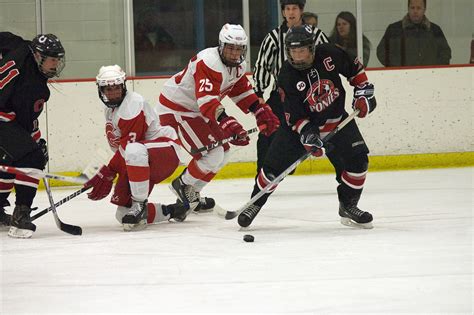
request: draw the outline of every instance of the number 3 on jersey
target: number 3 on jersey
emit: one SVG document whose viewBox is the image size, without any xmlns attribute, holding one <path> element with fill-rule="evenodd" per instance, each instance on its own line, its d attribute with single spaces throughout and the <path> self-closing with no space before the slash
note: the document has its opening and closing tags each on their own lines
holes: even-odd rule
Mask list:
<svg viewBox="0 0 474 315">
<path fill-rule="evenodd" d="M 213 87 L 213 85 L 210 81 L 209 79 L 205 78 L 206 79 L 202 79 L 198 82 L 200 83 L 199 92 L 204 92 L 202 91 L 208 92 L 212 91 Z"/>
<path fill-rule="evenodd" d="M 129 138 L 128 143 L 132 143 L 136 141 L 137 134 L 134 132 L 130 132 L 129 134 Z"/>
</svg>

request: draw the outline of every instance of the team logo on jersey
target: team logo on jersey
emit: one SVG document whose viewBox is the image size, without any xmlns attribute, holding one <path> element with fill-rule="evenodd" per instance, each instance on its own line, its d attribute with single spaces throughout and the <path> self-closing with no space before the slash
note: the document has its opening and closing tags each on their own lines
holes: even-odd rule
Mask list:
<svg viewBox="0 0 474 315">
<path fill-rule="evenodd" d="M 296 87 L 298 90 L 299 91 L 303 91 L 306 87 L 306 83 L 303 81 L 299 81 L 296 85 Z"/>
<path fill-rule="evenodd" d="M 307 91 L 306 98 L 308 102 L 309 108 L 311 112 L 321 112 L 331 105 L 340 95 L 339 89 L 335 87 L 333 82 L 331 80 L 323 79 L 312 84 L 311 88 Z"/>
<path fill-rule="evenodd" d="M 118 149 L 118 148 L 120 144 L 120 137 L 117 133 L 112 123 L 108 122 L 106 124 L 106 134 L 109 145 L 112 149 Z"/>
</svg>

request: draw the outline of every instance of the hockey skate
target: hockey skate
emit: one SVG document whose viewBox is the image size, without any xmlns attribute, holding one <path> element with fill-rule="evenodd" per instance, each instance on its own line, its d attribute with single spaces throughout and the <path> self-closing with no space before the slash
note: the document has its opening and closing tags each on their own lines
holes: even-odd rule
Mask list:
<svg viewBox="0 0 474 315">
<path fill-rule="evenodd" d="M 199 210 L 194 210 L 200 213 L 204 213 L 211 212 L 213 211 L 216 204 L 214 199 L 212 198 L 205 197 L 201 197 L 199 207 L 196 208 Z"/>
<path fill-rule="evenodd" d="M 340 220 L 341 224 L 352 227 L 355 227 L 367 229 L 372 229 L 373 227 L 372 223 L 373 219 L 372 215 L 368 212 L 362 210 L 358 208 L 356 204 L 352 204 L 344 205 L 344 203 L 340 202 L 339 209 L 339 214 L 341 218 Z"/>
<path fill-rule="evenodd" d="M 17 205 L 14 209 L 13 214 L 11 218 L 11 226 L 9 231 L 8 236 L 15 238 L 31 238 L 36 229 L 36 227 L 31 221 L 30 215 L 31 211 L 30 207 L 23 205 Z"/>
<path fill-rule="evenodd" d="M 193 210 L 193 212 L 198 213 L 208 213 L 213 211 L 215 206 L 216 206 L 215 200 L 213 198 L 205 197 L 200 197 L 200 201 L 198 206 Z M 177 199 L 176 202 L 176 203 L 180 203 L 182 204 L 181 200 Z"/>
<path fill-rule="evenodd" d="M 242 227 L 248 227 L 252 222 L 255 218 L 259 212 L 261 208 L 260 206 L 254 204 L 250 204 L 246 209 L 242 211 L 238 217 L 238 224 Z"/>
<path fill-rule="evenodd" d="M 7 214 L 5 211 L 4 207 L 11 205 L 9 204 L 7 200 L 3 206 L 0 206 L 0 228 L 3 227 L 9 227 L 11 222 L 11 215 Z"/>
<path fill-rule="evenodd" d="M 183 222 L 191 211 L 191 210 L 186 208 L 182 202 L 178 200 L 175 204 L 166 205 L 167 209 L 170 214 L 170 219 L 173 219 L 178 222 Z"/>
<path fill-rule="evenodd" d="M 198 207 L 200 203 L 200 198 L 199 194 L 195 191 L 193 186 L 185 184 L 182 180 L 181 175 L 179 177 L 173 180 L 170 186 L 171 191 L 174 193 L 183 204 L 185 208 L 189 209 L 190 211 L 194 211 Z"/>
<path fill-rule="evenodd" d="M 126 215 L 122 219 L 123 229 L 126 231 L 131 231 L 140 230 L 146 228 L 147 222 L 148 209 L 147 204 L 147 200 L 143 201 L 137 201 L 133 200 L 132 205 L 130 209 Z"/>
</svg>

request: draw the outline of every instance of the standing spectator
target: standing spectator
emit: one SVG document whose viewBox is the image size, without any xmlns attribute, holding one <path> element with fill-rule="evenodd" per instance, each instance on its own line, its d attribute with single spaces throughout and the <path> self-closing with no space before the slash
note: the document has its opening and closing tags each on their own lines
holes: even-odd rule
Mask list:
<svg viewBox="0 0 474 315">
<path fill-rule="evenodd" d="M 387 67 L 392 66 L 408 66 L 431 65 L 445 65 L 449 64 L 451 57 L 451 50 L 441 28 L 436 24 L 428 20 L 425 14 L 426 10 L 426 0 L 408 0 L 408 13 L 402 20 L 389 25 L 377 48 L 377 56 L 380 62 Z"/>
<path fill-rule="evenodd" d="M 247 36 L 243 28 L 239 25 L 225 24 L 219 34 L 219 46 L 204 49 L 191 59 L 184 70 L 176 74 L 165 83 L 159 98 L 157 109 L 162 124 L 172 126 L 182 137 L 189 146 L 188 151 L 208 145 L 217 141 L 235 136 L 230 143 L 235 145 L 242 146 L 249 144 L 249 137 L 240 123 L 233 117 L 227 115 L 221 100 L 227 96 L 245 113 L 254 113 L 257 125 L 262 128 L 261 132 L 268 136 L 272 134 L 279 126 L 279 121 L 267 104 L 260 102 L 245 74 L 247 70 L 246 66 Z M 200 201 L 200 191 L 213 179 L 216 174 L 228 161 L 231 146 L 227 143 L 208 151 L 192 154 L 193 158 L 181 175 L 172 182 L 171 189 L 182 202 L 190 211 L 198 209 Z"/>
<path fill-rule="evenodd" d="M 330 42 L 341 48 L 347 52 L 349 56 L 353 59 L 357 58 L 357 33 L 356 18 L 351 12 L 343 11 L 338 14 L 336 18 L 334 27 L 332 32 L 329 38 Z M 363 63 L 365 68 L 369 61 L 370 56 L 371 44 L 367 37 L 363 34 Z"/>
<path fill-rule="evenodd" d="M 173 205 L 167 206 L 148 202 L 148 197 L 155 184 L 159 183 L 171 175 L 180 163 L 177 153 L 179 149 L 177 134 L 172 128 L 160 126 L 157 115 L 150 105 L 137 92 L 127 91 L 126 84 L 126 74 L 118 65 L 102 66 L 96 78 L 99 97 L 105 106 L 104 112 L 106 122 L 105 127 L 107 139 L 111 150 L 115 153 L 108 165 L 103 165 L 96 175 L 86 183 L 84 187 L 94 187 L 88 196 L 92 200 L 100 200 L 108 196 L 112 188 L 114 178 L 119 175 L 111 201 L 117 205 L 116 218 L 122 224 L 125 231 L 130 231 L 145 228 L 147 224 L 168 220 L 172 218 L 178 221 L 183 221 L 186 217 L 186 209 L 179 205 Z"/>
<path fill-rule="evenodd" d="M 40 34 L 31 41 L 27 40 L 8 32 L 0 32 L 0 53 L 3 57 L 0 61 L 0 164 L 10 166 L 39 169 L 43 170 L 48 160 L 48 153 L 46 141 L 41 137 L 38 120 L 45 103 L 49 100 L 50 92 L 48 85 L 48 79 L 59 75 L 65 65 L 65 51 L 59 39 L 54 34 Z M 36 229 L 30 217 L 32 203 L 36 195 L 39 179 L 25 175 L 14 175 L 0 172 L 0 221 L 5 225 L 11 225 L 8 235 L 15 238 L 30 238 Z M 5 213 L 4 207 L 9 206 L 8 197 L 13 188 L 15 188 L 16 196 L 15 208 L 11 217 Z"/>
<path fill-rule="evenodd" d="M 282 126 L 286 125 L 283 112 L 283 108 L 278 91 L 277 83 L 277 78 L 283 63 L 286 59 L 284 48 L 284 42 L 287 32 L 290 27 L 302 25 L 302 16 L 306 0 L 280 0 L 281 9 L 284 20 L 282 24 L 274 29 L 266 35 L 260 47 L 253 74 L 255 85 L 254 89 L 259 99 L 260 103 L 265 103 L 263 96 L 264 92 L 270 85 L 272 77 L 274 81 L 270 95 L 266 102 L 269 105 L 280 120 Z M 257 173 L 261 167 L 273 137 L 260 133 L 258 137 L 257 146 Z M 316 36 L 316 44 L 328 42 L 326 35 L 318 28 L 314 28 L 313 32 Z"/>
<path fill-rule="evenodd" d="M 309 25 L 316 28 L 318 25 L 318 15 L 314 13 L 310 12 L 304 12 L 302 15 L 302 19 L 304 24 Z"/>
</svg>

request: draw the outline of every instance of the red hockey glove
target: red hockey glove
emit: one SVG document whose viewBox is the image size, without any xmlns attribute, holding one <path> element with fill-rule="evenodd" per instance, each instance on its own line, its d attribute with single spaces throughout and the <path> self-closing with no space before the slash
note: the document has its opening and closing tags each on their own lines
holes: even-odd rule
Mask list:
<svg viewBox="0 0 474 315">
<path fill-rule="evenodd" d="M 370 83 L 365 83 L 367 84 L 356 86 L 354 89 L 354 98 L 352 104 L 353 110 L 359 109 L 358 117 L 364 118 L 376 108 L 376 100 L 374 94 L 374 86 Z"/>
<path fill-rule="evenodd" d="M 88 194 L 88 198 L 92 200 L 100 200 L 106 197 L 110 192 L 112 188 L 113 180 L 116 174 L 112 171 L 105 165 L 96 173 L 97 174 L 84 184 L 84 188 L 93 187 L 92 191 Z"/>
<path fill-rule="evenodd" d="M 249 144 L 250 139 L 240 123 L 232 116 L 228 116 L 220 120 L 219 125 L 223 131 L 225 138 L 236 137 L 232 140 L 229 142 L 234 145 L 240 146 L 244 146 Z"/>
<path fill-rule="evenodd" d="M 313 156 L 320 157 L 324 155 L 325 153 L 324 144 L 320 138 L 319 135 L 319 128 L 317 127 L 304 127 L 300 135 L 300 140 L 303 145 L 308 152 L 312 152 L 311 153 Z"/>
<path fill-rule="evenodd" d="M 280 121 L 273 112 L 268 104 L 263 103 L 263 104 L 257 104 L 254 113 L 256 118 L 257 124 L 262 133 L 267 137 L 277 130 L 280 125 Z"/>
</svg>

